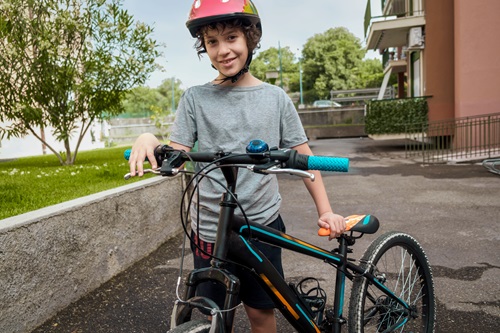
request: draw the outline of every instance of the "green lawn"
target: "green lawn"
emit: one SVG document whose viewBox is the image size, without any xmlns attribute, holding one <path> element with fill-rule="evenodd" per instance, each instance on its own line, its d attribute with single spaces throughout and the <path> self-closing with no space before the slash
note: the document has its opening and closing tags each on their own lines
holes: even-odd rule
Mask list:
<svg viewBox="0 0 500 333">
<path fill-rule="evenodd" d="M 22 158 L 0 163 L 0 220 L 9 217 L 84 196 L 124 185 L 141 179 L 137 177 L 125 181 L 123 177 L 128 171 L 128 164 L 122 154 L 128 147 L 118 147 L 79 152 L 74 166 L 61 166 L 55 155 L 50 155 Z"/>
</svg>

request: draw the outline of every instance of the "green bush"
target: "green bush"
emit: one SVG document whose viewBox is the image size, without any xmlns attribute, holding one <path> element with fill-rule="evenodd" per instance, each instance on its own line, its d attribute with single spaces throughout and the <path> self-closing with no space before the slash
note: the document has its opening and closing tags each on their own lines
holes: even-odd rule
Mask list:
<svg viewBox="0 0 500 333">
<path fill-rule="evenodd" d="M 128 163 L 124 158 L 124 151 L 129 147 L 118 147 L 79 152 L 78 156 L 77 165 L 69 166 L 62 166 L 54 155 L 37 156 L 17 159 L 0 163 L 0 192 L 2 196 L 0 203 L 0 220 L 6 218 L 102 191 L 131 183 L 140 179 L 138 176 L 126 181 L 123 176 L 129 171 Z"/>
<path fill-rule="evenodd" d="M 369 101 L 367 105 L 367 113 L 365 119 L 365 132 L 368 134 L 395 134 L 406 133 L 410 127 L 414 128 L 418 124 L 426 124 L 428 120 L 428 106 L 426 98 L 420 98 L 399 99 L 383 100 L 377 100 Z"/>
</svg>

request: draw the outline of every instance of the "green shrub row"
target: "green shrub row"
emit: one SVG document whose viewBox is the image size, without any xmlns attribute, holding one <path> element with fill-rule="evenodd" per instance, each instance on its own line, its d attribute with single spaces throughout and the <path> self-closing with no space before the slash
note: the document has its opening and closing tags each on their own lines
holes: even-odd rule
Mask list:
<svg viewBox="0 0 500 333">
<path fill-rule="evenodd" d="M 385 100 L 372 100 L 367 103 L 367 112 L 365 118 L 365 132 L 370 135 L 373 134 L 395 134 L 406 133 L 409 127 L 413 127 L 417 124 L 425 124 L 428 120 L 428 106 L 426 97 L 420 98 L 397 99 Z"/>
</svg>

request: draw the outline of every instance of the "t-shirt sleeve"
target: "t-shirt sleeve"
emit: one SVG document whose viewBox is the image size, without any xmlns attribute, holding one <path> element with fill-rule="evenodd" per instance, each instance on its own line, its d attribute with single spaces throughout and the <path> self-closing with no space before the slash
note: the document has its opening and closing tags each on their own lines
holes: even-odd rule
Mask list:
<svg viewBox="0 0 500 333">
<path fill-rule="evenodd" d="M 282 100 L 283 99 L 282 115 L 281 128 L 281 148 L 290 148 L 304 143 L 308 141 L 298 113 L 293 103 L 289 97 L 283 92 Z"/>
<path fill-rule="evenodd" d="M 197 139 L 197 130 L 195 118 L 195 109 L 194 105 L 193 97 L 189 89 L 183 93 L 179 102 L 178 108 L 176 112 L 175 119 L 171 129 L 169 139 L 172 141 L 188 147 L 193 147 Z"/>
</svg>

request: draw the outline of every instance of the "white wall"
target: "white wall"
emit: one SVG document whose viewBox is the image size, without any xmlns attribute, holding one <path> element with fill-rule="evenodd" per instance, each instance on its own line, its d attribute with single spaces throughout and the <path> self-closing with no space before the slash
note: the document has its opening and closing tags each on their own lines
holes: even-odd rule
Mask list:
<svg viewBox="0 0 500 333">
<path fill-rule="evenodd" d="M 10 140 L 4 139 L 0 141 L 0 159 L 7 159 L 31 156 L 43 155 L 42 144 L 34 135 L 29 135 L 23 138 L 11 138 Z M 104 148 L 104 138 L 109 130 L 106 123 L 102 124 L 96 122 L 86 134 L 80 146 L 79 151 L 95 149 L 95 148 Z M 65 151 L 63 143 L 59 142 L 56 142 L 52 134 L 52 128 L 45 128 L 45 134 L 46 140 L 52 147 L 58 151 Z M 77 136 L 76 133 L 71 143 L 72 151 L 76 146 Z M 92 137 L 89 131 L 93 130 L 96 141 L 92 143 Z M 52 154 L 52 153 L 48 148 L 45 153 Z M 0 126 L 4 126 L 6 125 L 0 122 Z"/>
</svg>

